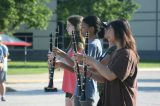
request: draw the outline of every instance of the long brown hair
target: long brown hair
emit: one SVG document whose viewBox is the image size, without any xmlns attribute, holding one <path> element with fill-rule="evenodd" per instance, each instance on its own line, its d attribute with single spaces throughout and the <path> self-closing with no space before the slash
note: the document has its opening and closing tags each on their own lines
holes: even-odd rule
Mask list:
<svg viewBox="0 0 160 106">
<path fill-rule="evenodd" d="M 67 18 L 67 22 L 68 21 L 74 26 L 75 30 L 75 36 L 76 34 L 75 38 L 77 43 L 78 48 L 84 49 L 85 38 L 81 35 L 81 25 L 83 18 L 82 16 L 78 15 L 71 15 L 71 16 Z"/>
<path fill-rule="evenodd" d="M 113 21 L 109 23 L 109 27 L 110 25 L 114 30 L 116 40 L 117 40 L 119 41 L 121 46 L 123 47 L 121 48 L 127 48 L 133 50 L 133 52 L 136 54 L 138 62 L 139 60 L 139 56 L 137 51 L 136 44 L 134 37 L 133 37 L 130 25 L 128 21 L 123 19 L 121 19 L 119 20 Z"/>
</svg>

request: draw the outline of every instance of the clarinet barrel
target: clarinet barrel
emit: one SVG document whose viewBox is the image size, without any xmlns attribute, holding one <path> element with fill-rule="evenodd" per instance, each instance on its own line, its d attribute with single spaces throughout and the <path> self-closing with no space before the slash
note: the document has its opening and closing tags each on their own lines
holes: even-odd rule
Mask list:
<svg viewBox="0 0 160 106">
<path fill-rule="evenodd" d="M 80 100 L 82 104 L 84 104 L 86 100 L 86 83 L 87 69 L 87 65 L 84 65 L 84 76 L 82 84 L 82 92 Z M 87 56 L 88 52 L 88 33 L 87 31 L 85 38 L 86 36 L 85 43 L 85 53 Z"/>
<path fill-rule="evenodd" d="M 79 69 L 79 65 L 77 61 L 75 61 L 77 71 L 76 75 L 77 73 L 77 77 L 78 89 L 78 95 L 80 98 L 81 94 L 81 78 Z M 77 47 L 75 38 L 75 34 L 76 33 L 72 32 L 72 41 L 75 54 L 76 52 L 77 54 Z"/>
</svg>

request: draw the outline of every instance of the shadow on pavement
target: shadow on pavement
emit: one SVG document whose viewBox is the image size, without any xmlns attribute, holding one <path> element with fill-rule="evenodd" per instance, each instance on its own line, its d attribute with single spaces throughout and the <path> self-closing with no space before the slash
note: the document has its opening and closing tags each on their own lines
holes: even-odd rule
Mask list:
<svg viewBox="0 0 160 106">
<path fill-rule="evenodd" d="M 149 83 L 147 82 L 156 83 L 160 83 L 160 79 L 138 79 L 138 82 L 146 83 L 144 82 Z"/>
<path fill-rule="evenodd" d="M 25 95 L 24 96 L 28 95 L 29 96 L 42 95 L 58 95 L 63 94 L 65 93 L 61 90 L 58 90 L 58 92 L 46 92 L 43 90 L 20 90 L 22 91 L 18 90 L 20 91 L 17 90 L 16 92 L 7 92 L 7 95 L 12 95 L 17 96 L 21 95 L 21 96 Z"/>
<path fill-rule="evenodd" d="M 160 92 L 160 87 L 138 87 L 138 91 L 151 92 Z"/>
</svg>

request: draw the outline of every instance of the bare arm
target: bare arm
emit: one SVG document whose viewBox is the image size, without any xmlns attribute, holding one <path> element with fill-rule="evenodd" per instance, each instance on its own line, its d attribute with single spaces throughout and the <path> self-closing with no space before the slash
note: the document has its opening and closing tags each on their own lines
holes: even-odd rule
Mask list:
<svg viewBox="0 0 160 106">
<path fill-rule="evenodd" d="M 64 63 L 63 63 L 61 67 L 62 67 L 68 70 L 69 71 L 74 73 L 75 72 L 73 67 L 70 66 Z"/>
<path fill-rule="evenodd" d="M 90 70 L 91 75 L 90 73 L 90 78 L 91 78 L 101 83 L 104 83 L 105 82 L 105 78 L 103 77 L 98 73 L 91 71 Z"/>
<path fill-rule="evenodd" d="M 74 67 L 71 66 L 64 63 L 60 61 L 57 61 L 55 65 L 55 69 L 56 68 L 60 67 L 68 70 L 69 71 L 74 73 Z"/>
<path fill-rule="evenodd" d="M 67 63 L 72 66 L 73 64 L 74 66 L 74 61 L 69 57 L 67 53 L 66 53 L 60 49 L 55 47 L 54 49 L 53 47 L 53 52 L 57 55 L 58 55 L 63 58 L 64 58 Z"/>
<path fill-rule="evenodd" d="M 85 56 L 82 54 L 78 53 L 76 54 L 75 55 L 76 59 L 80 61 L 83 61 L 84 63 L 89 65 L 95 69 L 101 76 L 110 81 L 116 79 L 117 78 L 115 74 L 111 71 L 110 70 L 106 64 L 105 63 L 107 62 L 102 62 L 102 63 L 89 56 Z"/>
<path fill-rule="evenodd" d="M 74 64 L 74 62 L 72 58 L 71 58 L 66 54 L 65 53 L 64 58 L 69 65 L 73 66 Z"/>
<path fill-rule="evenodd" d="M 110 70 L 108 67 L 108 64 L 107 66 L 100 63 L 101 62 L 95 61 L 91 63 L 93 64 L 92 65 L 100 74 L 101 75 L 108 80 L 111 81 L 117 78 L 117 76 L 111 71 Z"/>
<path fill-rule="evenodd" d="M 105 79 L 105 78 L 100 75 L 96 70 L 88 66 L 88 68 L 86 69 L 88 69 L 87 73 L 87 77 L 90 78 L 91 78 L 101 83 L 104 83 Z M 84 74 L 84 67 L 81 65 L 79 65 L 80 73 L 83 74 Z"/>
</svg>

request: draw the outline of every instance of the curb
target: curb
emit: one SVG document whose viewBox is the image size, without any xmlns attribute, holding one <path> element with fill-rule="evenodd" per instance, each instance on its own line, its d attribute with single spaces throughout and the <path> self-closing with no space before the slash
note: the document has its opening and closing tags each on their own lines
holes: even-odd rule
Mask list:
<svg viewBox="0 0 160 106">
<path fill-rule="evenodd" d="M 48 74 L 33 74 L 31 75 L 7 75 L 7 79 L 6 83 L 8 84 L 21 83 L 48 83 L 49 81 Z M 58 75 L 58 73 L 54 78 L 54 82 L 61 82 L 63 80 L 63 76 L 62 75 Z"/>
<path fill-rule="evenodd" d="M 48 83 L 49 82 L 48 79 L 36 80 L 35 80 L 31 79 L 33 80 L 27 79 L 20 80 L 16 79 L 11 79 L 13 80 L 9 80 L 5 83 L 10 84 L 23 83 Z M 54 82 L 62 82 L 63 79 L 55 79 Z"/>
<path fill-rule="evenodd" d="M 140 68 L 137 70 L 142 71 L 160 71 L 160 68 Z"/>
</svg>

